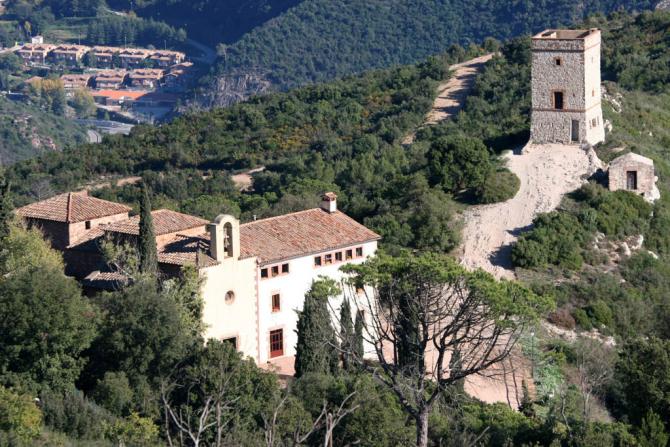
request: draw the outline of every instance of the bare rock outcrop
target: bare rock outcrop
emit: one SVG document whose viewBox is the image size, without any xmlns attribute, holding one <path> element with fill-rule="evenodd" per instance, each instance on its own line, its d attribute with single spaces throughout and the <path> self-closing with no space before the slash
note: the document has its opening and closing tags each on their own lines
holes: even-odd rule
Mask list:
<svg viewBox="0 0 670 447">
<path fill-rule="evenodd" d="M 246 99 L 252 96 L 265 93 L 271 91 L 272 83 L 264 75 L 257 73 L 240 73 L 217 77 L 211 91 L 206 99 L 206 107 L 226 107 Z"/>
</svg>

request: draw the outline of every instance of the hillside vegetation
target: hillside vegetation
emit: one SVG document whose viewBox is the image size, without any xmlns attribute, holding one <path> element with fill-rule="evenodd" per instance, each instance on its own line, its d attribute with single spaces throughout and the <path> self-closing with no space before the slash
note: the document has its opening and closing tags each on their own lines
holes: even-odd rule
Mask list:
<svg viewBox="0 0 670 447">
<path fill-rule="evenodd" d="M 528 135 L 530 55 L 527 37 L 506 42 L 484 70 L 463 110 L 454 120 L 421 130 L 415 143 L 405 148 L 399 143 L 407 132 L 420 124 L 454 55 L 257 98 L 231 108 L 187 115 L 159 128 L 140 126 L 128 137 L 107 138 L 101 145 L 88 145 L 18 163 L 6 171 L 21 204 L 36 197 L 40 189 L 67 190 L 120 175 L 141 174 L 152 190 L 153 207 L 168 206 L 209 217 L 225 211 L 251 219 L 315 205 L 319 191 L 335 190 L 344 210 L 383 233 L 386 267 L 377 271 L 374 262 L 362 268 L 382 283 L 381 290 L 398 289 L 402 296 L 418 296 L 434 278 L 462 277 L 464 271 L 440 253 L 456 245 L 455 211 L 471 201 L 486 201 L 482 191 L 502 189 L 497 153 L 526 141 Z M 610 159 L 621 144 L 656 159 L 663 199 L 653 207 L 629 192 L 609 192 L 595 181 L 572 194 L 556 212 L 541 216 L 517 246 L 516 262 L 528 262 L 521 278 L 534 289 L 536 296 L 517 283 L 494 283 L 485 275 L 473 273 L 476 294 L 503 289 L 536 301 L 559 305 L 549 319 L 575 339 L 554 337 L 541 325 L 531 328 L 519 344 L 532 367 L 533 389 L 524 381 L 519 412 L 503 404 L 487 405 L 463 395 L 462 381 L 451 384 L 438 399 L 430 419 L 429 445 L 548 445 L 566 447 L 619 446 L 634 447 L 667 446 L 670 427 L 670 237 L 668 141 L 668 66 L 656 65 L 667 57 L 670 47 L 665 44 L 670 14 L 657 12 L 632 17 L 621 14 L 586 22 L 603 27 L 608 40 L 604 60 L 609 81 L 605 113 L 615 126 L 608 143 L 597 148 L 603 159 Z M 3 187 L 0 203 L 0 325 L 0 385 L 0 411 L 16 416 L 0 427 L 0 444 L 48 445 L 73 440 L 83 443 L 149 445 L 165 440 L 166 370 L 184 387 L 167 390 L 175 407 L 194 420 L 208 404 L 200 391 L 224 386 L 226 427 L 220 432 L 229 445 L 263 445 L 274 409 L 280 407 L 275 443 L 290 443 L 295 430 L 311 426 L 324 405 L 337 409 L 353 391 L 360 408 L 343 419 L 332 434 L 334 445 L 412 445 L 415 423 L 397 396 L 364 371 L 338 370 L 339 363 L 323 362 L 281 392 L 275 376 L 242 359 L 230 346 L 214 340 L 205 345 L 194 335 L 201 329 L 196 276 L 188 269 L 180 280 L 157 283 L 153 275 L 126 288 L 85 300 L 73 280 L 62 275 L 62 264 L 37 233 L 8 223 L 8 195 Z M 256 175 L 253 192 L 239 193 L 228 176 L 231 170 L 266 164 L 266 173 Z M 604 260 L 625 237 L 645 233 L 644 249 L 613 264 Z M 611 63 L 637 56 L 650 76 L 644 85 L 626 84 L 628 65 Z M 141 191 L 133 185 L 100 189 L 95 194 L 136 204 Z M 508 316 L 524 306 L 516 296 L 492 305 Z M 407 318 L 401 331 L 408 346 L 414 345 L 417 321 Z M 315 286 L 309 294 L 323 314 L 329 311 Z M 322 445 L 322 430 L 299 445 Z M 609 244 L 598 254 L 589 242 L 600 237 Z M 205 432 L 206 443 L 215 444 L 214 429 Z M 460 354 L 450 363 L 456 372 L 461 367 Z M 315 323 L 326 332 L 336 329 Z"/>
<path fill-rule="evenodd" d="M 0 96 L 0 165 L 7 165 L 17 161 L 54 151 L 59 151 L 70 145 L 83 144 L 86 140 L 85 128 L 61 116 L 46 112 L 33 105 L 16 102 Z"/>
<path fill-rule="evenodd" d="M 645 0 L 611 0 L 576 2 L 564 0 L 548 2 L 531 0 L 510 2 L 459 0 L 372 0 L 363 2 L 355 0 L 306 0 L 275 19 L 253 30 L 231 45 L 220 48 L 220 59 L 216 74 L 225 77 L 251 73 L 269 80 L 275 89 L 284 89 L 307 83 L 317 82 L 371 69 L 420 61 L 433 54 L 442 52 L 452 44 L 480 43 L 487 37 L 502 39 L 535 32 L 547 27 L 562 26 L 580 22 L 589 15 L 598 12 L 610 12 L 619 8 L 630 10 L 641 10 L 653 8 L 656 2 Z"/>
</svg>

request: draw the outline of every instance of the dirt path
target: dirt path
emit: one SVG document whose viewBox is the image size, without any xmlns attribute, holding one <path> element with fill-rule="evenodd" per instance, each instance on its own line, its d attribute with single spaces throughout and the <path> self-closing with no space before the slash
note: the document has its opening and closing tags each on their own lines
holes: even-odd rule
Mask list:
<svg viewBox="0 0 670 447">
<path fill-rule="evenodd" d="M 433 107 L 426 117 L 424 126 L 438 123 L 447 119 L 458 112 L 464 105 L 464 101 L 471 90 L 477 75 L 483 68 L 486 62 L 492 58 L 494 54 L 489 54 L 458 64 L 450 66 L 450 70 L 454 73 L 448 80 L 438 86 L 438 94 L 434 102 Z M 403 144 L 410 144 L 415 140 L 416 133 L 414 132 L 403 139 Z"/>
<path fill-rule="evenodd" d="M 236 185 L 240 191 L 247 191 L 251 189 L 253 184 L 253 174 L 264 171 L 266 167 L 263 166 L 246 171 L 242 173 L 231 176 L 231 178 Z"/>
<path fill-rule="evenodd" d="M 558 206 L 564 194 L 576 189 L 583 183 L 585 175 L 593 173 L 601 164 L 592 151 L 587 152 L 575 146 L 551 145 L 529 145 L 520 152 L 506 154 L 508 168 L 518 176 L 521 182 L 520 190 L 514 198 L 502 203 L 472 207 L 463 214 L 464 228 L 460 257 L 462 264 L 471 269 L 481 268 L 500 278 L 514 279 L 514 272 L 511 265 L 511 245 L 522 232 L 529 229 L 535 216 L 541 213 L 551 211 Z"/>
</svg>

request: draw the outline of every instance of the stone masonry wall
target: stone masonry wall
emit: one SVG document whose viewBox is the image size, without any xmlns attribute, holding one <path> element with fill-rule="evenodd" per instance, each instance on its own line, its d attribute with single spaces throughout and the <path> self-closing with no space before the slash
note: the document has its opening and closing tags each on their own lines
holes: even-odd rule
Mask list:
<svg viewBox="0 0 670 447">
<path fill-rule="evenodd" d="M 566 144 L 587 142 L 591 144 L 595 144 L 604 140 L 604 128 L 600 103 L 601 98 L 600 83 L 600 33 L 592 33 L 584 39 L 532 39 L 532 98 L 531 141 L 535 143 L 557 143 Z M 554 92 L 563 92 L 563 110 L 555 110 Z M 579 122 L 579 137 L 577 142 L 572 141 L 572 120 Z"/>
<path fill-rule="evenodd" d="M 654 167 L 647 164 L 638 162 L 633 160 L 630 160 L 625 162 L 610 166 L 609 173 L 609 188 L 611 191 L 622 190 L 627 190 L 627 171 L 637 171 L 637 190 L 633 191 L 642 194 L 650 193 L 653 190 L 655 177 Z"/>
</svg>

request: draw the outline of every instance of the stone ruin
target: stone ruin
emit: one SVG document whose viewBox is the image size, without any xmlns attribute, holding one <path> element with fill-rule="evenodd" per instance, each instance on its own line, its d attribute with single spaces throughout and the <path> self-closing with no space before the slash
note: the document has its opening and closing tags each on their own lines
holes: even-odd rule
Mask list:
<svg viewBox="0 0 670 447">
<path fill-rule="evenodd" d="M 626 190 L 643 196 L 647 201 L 652 202 L 660 198 L 660 193 L 656 185 L 658 179 L 655 174 L 654 164 L 653 160 L 635 153 L 630 152 L 618 157 L 609 163 L 608 172 L 608 186 L 610 191 L 622 190 Z"/>
</svg>

